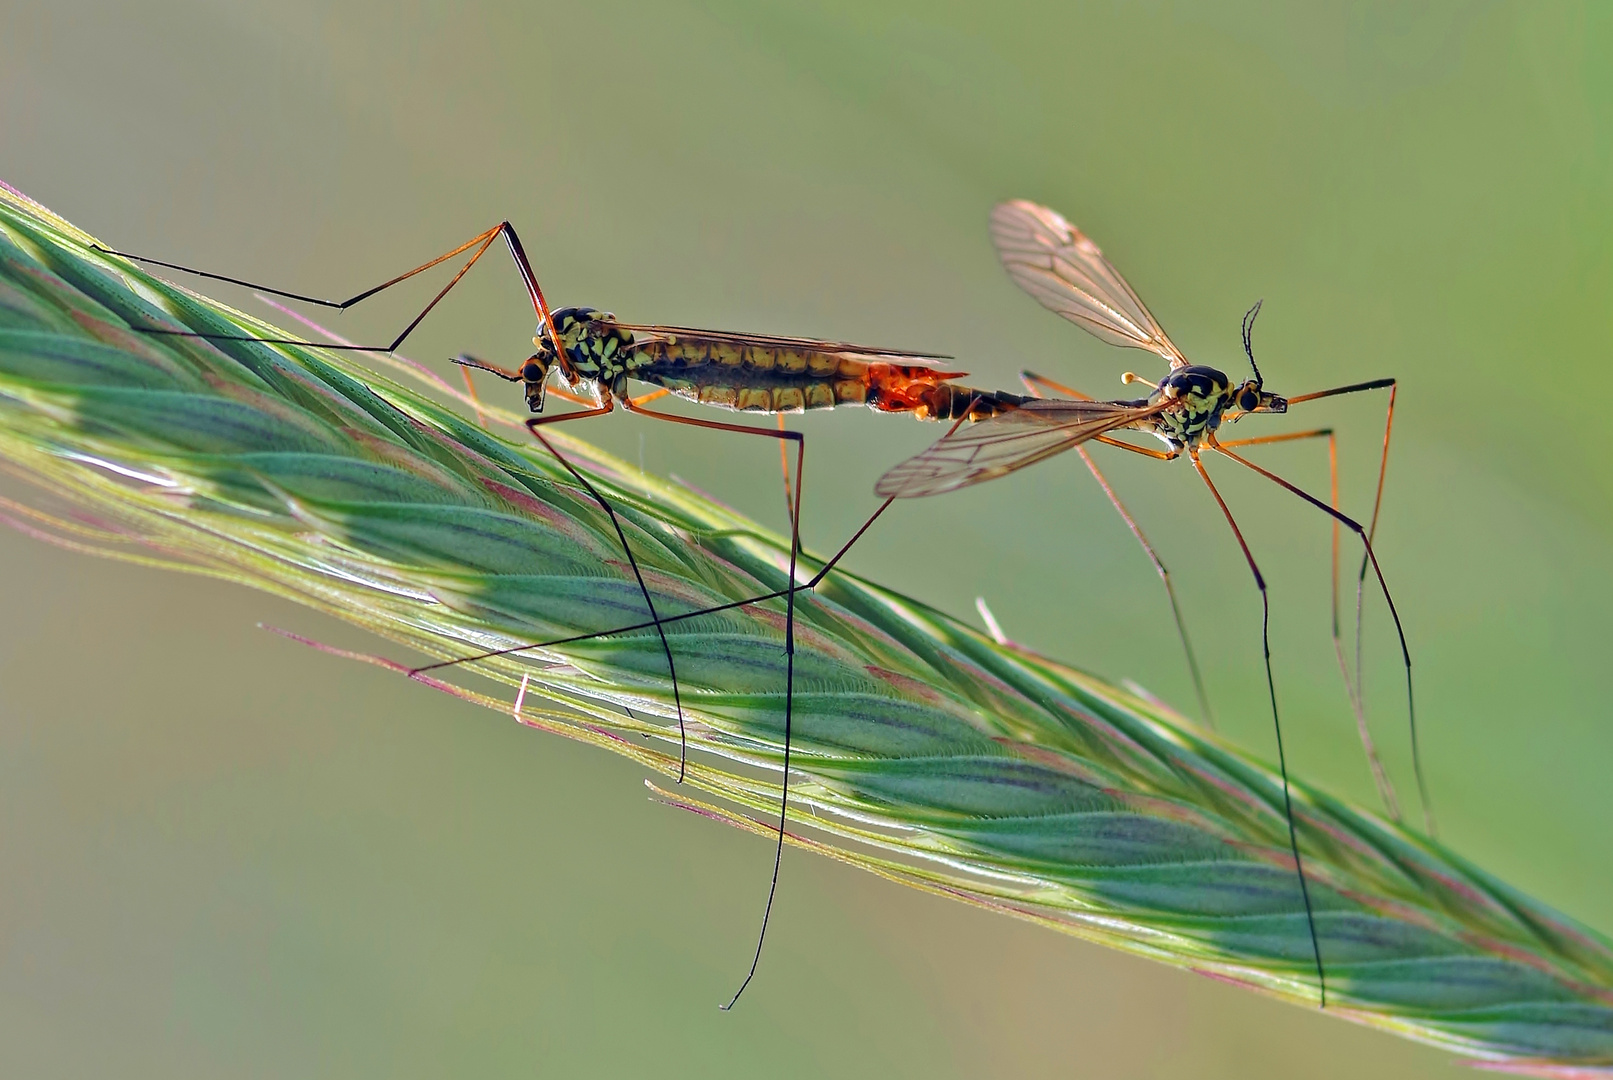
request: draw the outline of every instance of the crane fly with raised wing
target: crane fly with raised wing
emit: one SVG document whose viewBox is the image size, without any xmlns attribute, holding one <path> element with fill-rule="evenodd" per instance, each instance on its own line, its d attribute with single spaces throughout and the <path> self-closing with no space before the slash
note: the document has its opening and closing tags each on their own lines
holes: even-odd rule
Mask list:
<svg viewBox="0 0 1613 1080">
<path fill-rule="evenodd" d="M 1219 369 L 1190 363 L 1096 244 L 1053 210 L 1024 200 L 1000 204 L 991 215 L 991 233 L 1001 259 L 1013 280 L 1045 306 L 1111 344 L 1148 350 L 1167 362 L 1168 372 L 1156 382 L 1127 371 L 1121 381 L 1150 387 L 1146 397 L 1102 402 L 1027 371 L 1023 377 L 1033 392 L 1050 388 L 1074 400 L 1028 400 L 953 430 L 927 450 L 886 472 L 875 491 L 889 498 L 935 495 L 999 477 L 1074 448 L 1081 456 L 1148 555 L 1163 581 L 1207 720 L 1210 708 L 1167 570 L 1084 447 L 1095 441 L 1162 461 L 1186 455 L 1227 520 L 1262 598 L 1262 650 L 1282 782 L 1282 806 L 1311 941 L 1322 1006 L 1326 1005 L 1326 979 L 1316 917 L 1293 816 L 1270 653 L 1268 585 L 1238 525 L 1200 458 L 1203 450 L 1215 451 L 1253 470 L 1332 516 L 1334 531 L 1334 645 L 1375 775 L 1391 812 L 1399 817 L 1393 794 L 1367 736 L 1360 696 L 1359 587 L 1356 678 L 1352 681 L 1339 637 L 1337 607 L 1338 528 L 1341 524 L 1358 534 L 1365 549 L 1359 581 L 1371 565 L 1394 620 L 1405 665 L 1413 760 L 1429 831 L 1434 828 L 1417 750 L 1410 656 L 1400 619 L 1372 548 L 1392 426 L 1395 379 L 1377 379 L 1287 398 L 1268 391 L 1254 357 L 1250 335 L 1261 305 L 1257 302 L 1243 317 L 1242 342 L 1253 376 L 1237 381 Z M 1384 448 L 1370 529 L 1338 510 L 1335 441 L 1329 428 L 1226 441 L 1218 436 L 1223 426 L 1254 414 L 1282 414 L 1301 402 L 1376 389 L 1390 389 Z M 1236 453 L 1233 448 L 1326 437 L 1334 479 L 1330 504 Z M 1137 445 L 1117 437 L 1128 431 L 1155 436 L 1165 449 Z"/>
</svg>

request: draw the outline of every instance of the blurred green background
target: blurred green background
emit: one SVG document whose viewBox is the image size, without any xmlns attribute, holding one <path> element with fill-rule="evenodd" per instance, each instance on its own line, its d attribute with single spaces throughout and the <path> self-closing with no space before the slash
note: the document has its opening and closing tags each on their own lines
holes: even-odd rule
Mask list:
<svg viewBox="0 0 1613 1080">
<path fill-rule="evenodd" d="M 955 353 L 980 385 L 1009 387 L 1025 365 L 1107 397 L 1149 356 L 1112 349 L 1037 307 L 1001 273 L 985 234 L 991 204 L 1018 195 L 1051 204 L 1099 240 L 1189 357 L 1239 373 L 1238 318 L 1263 296 L 1256 346 L 1271 388 L 1290 394 L 1390 374 L 1403 380 L 1379 549 L 1413 642 L 1428 776 L 1449 844 L 1485 867 L 1605 931 L 1613 930 L 1607 664 L 1613 633 L 1613 478 L 1604 379 L 1613 338 L 1613 16 L 1605 6 L 1528 3 L 1200 4 L 673 4 L 55 3 L 2 2 L 0 19 L 0 176 L 113 245 L 301 290 L 346 296 L 508 217 L 519 227 L 551 299 L 608 308 L 629 319 L 815 335 Z M 247 590 L 80 558 L 4 532 L 0 673 L 0 1070 L 11 1076 L 868 1075 L 1411 1076 L 1444 1066 L 1442 1054 L 790 854 L 762 972 L 735 1014 L 717 1013 L 746 965 L 766 885 L 767 845 L 647 801 L 637 768 L 256 631 L 258 620 L 373 648 L 348 629 Z M 1112 678 L 1132 677 L 1192 712 L 1192 692 L 1152 569 L 1074 456 L 959 495 L 898 506 L 855 553 L 852 567 L 968 619 L 981 593 L 1014 638 Z M 1210 462 L 1271 579 L 1277 675 L 1295 772 L 1375 806 L 1327 634 L 1327 525 L 1322 516 L 1256 477 Z M 1112 479 L 1174 570 L 1225 732 L 1259 754 L 1272 754 L 1258 655 L 1258 600 L 1223 522 L 1188 467 L 1102 453 Z M 877 472 L 935 436 L 934 427 L 848 410 L 808 417 L 807 542 L 831 550 L 870 509 Z M 783 517 L 774 451 L 618 416 L 579 432 L 658 473 L 672 472 L 779 527 Z M 405 350 L 443 370 L 455 351 L 519 360 L 533 330 L 515 274 L 501 260 L 477 271 Z M 1339 428 L 1347 508 L 1367 513 L 1384 401 L 1366 396 L 1317 404 L 1263 429 Z M 1368 620 L 1371 718 L 1403 797 L 1414 801 L 1392 632 L 1378 602 Z M 342 334 L 385 341 L 430 288 L 340 317 Z M 1325 486 L 1322 447 L 1264 450 L 1287 476 Z"/>
</svg>

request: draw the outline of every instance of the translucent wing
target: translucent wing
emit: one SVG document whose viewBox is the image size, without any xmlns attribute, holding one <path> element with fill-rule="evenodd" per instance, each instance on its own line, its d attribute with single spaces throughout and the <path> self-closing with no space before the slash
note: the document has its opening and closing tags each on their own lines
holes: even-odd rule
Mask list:
<svg viewBox="0 0 1613 1080">
<path fill-rule="evenodd" d="M 1146 349 L 1166 359 L 1173 369 L 1186 365 L 1187 360 L 1169 339 L 1118 271 L 1104 258 L 1098 246 L 1055 211 L 1022 199 L 997 205 L 991 215 L 991 234 L 1001 260 L 1014 281 L 1046 307 L 1085 328 L 1096 336 L 1116 345 Z"/>
<path fill-rule="evenodd" d="M 881 497 L 917 497 L 939 494 L 998 477 L 1072 448 L 1095 437 L 1156 415 L 1171 405 L 1170 401 L 1148 406 L 1132 406 L 1105 402 L 1037 399 L 990 418 L 958 427 L 920 454 L 892 468 L 879 479 L 875 491 Z"/>
<path fill-rule="evenodd" d="M 911 365 L 937 366 L 936 362 L 952 358 L 943 354 L 891 349 L 807 338 L 720 331 L 677 326 L 618 323 L 622 328 L 646 339 L 703 345 L 724 344 L 733 346 L 796 351 L 821 354 L 854 356 L 858 358 L 885 359 Z"/>
</svg>

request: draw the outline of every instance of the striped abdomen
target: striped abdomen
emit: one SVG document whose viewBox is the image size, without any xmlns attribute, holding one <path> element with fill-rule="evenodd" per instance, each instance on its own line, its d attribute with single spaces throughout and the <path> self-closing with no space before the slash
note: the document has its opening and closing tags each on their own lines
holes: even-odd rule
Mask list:
<svg viewBox="0 0 1613 1080">
<path fill-rule="evenodd" d="M 880 403 L 875 406 L 885 411 L 909 411 L 920 420 L 953 421 L 967 416 L 970 421 L 985 419 L 1016 408 L 1031 398 L 1025 396 L 999 391 L 980 390 L 949 382 L 940 382 L 927 387 L 913 386 L 903 400 L 911 400 L 913 404 Z"/>
<path fill-rule="evenodd" d="M 962 414 L 972 396 L 977 403 L 972 415 L 991 415 L 1024 399 L 1016 396 L 966 390 L 949 382 L 959 374 L 921 365 L 872 360 L 840 352 L 723 342 L 651 340 L 638 344 L 630 377 L 659 385 L 689 399 L 734 410 L 776 413 L 859 404 L 889 412 L 910 412 L 924 419 L 953 419 Z"/>
</svg>

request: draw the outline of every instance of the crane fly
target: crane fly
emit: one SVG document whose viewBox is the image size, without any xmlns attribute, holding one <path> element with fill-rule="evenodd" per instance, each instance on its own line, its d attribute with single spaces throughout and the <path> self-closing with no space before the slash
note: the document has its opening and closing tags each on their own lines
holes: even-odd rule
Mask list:
<svg viewBox="0 0 1613 1080">
<path fill-rule="evenodd" d="M 1163 581 L 1206 719 L 1209 705 L 1167 570 L 1084 447 L 1094 441 L 1167 462 L 1185 454 L 1213 496 L 1243 554 L 1262 599 L 1262 649 L 1277 746 L 1287 831 L 1310 933 L 1323 1008 L 1326 1003 L 1326 980 L 1313 909 L 1297 838 L 1270 657 L 1268 592 L 1265 579 L 1234 517 L 1200 458 L 1207 449 L 1244 465 L 1331 516 L 1333 523 L 1333 639 L 1364 740 L 1366 733 L 1360 695 L 1360 586 L 1370 563 L 1394 621 L 1405 665 L 1413 760 L 1428 830 L 1434 829 L 1418 754 L 1409 647 L 1372 545 L 1382 493 L 1396 380 L 1379 379 L 1286 398 L 1266 390 L 1252 348 L 1252 328 L 1261 306 L 1258 302 L 1243 316 L 1242 339 L 1253 377 L 1239 381 L 1212 367 L 1192 364 L 1167 336 L 1133 290 L 1093 242 L 1054 211 L 1024 200 L 996 206 L 991 218 L 992 239 L 1011 278 L 1038 301 L 1108 343 L 1151 351 L 1168 363 L 1168 373 L 1156 383 L 1128 371 L 1122 381 L 1149 385 L 1149 394 L 1136 400 L 1098 401 L 1028 372 L 1023 376 L 1033 392 L 1053 388 L 1072 400 L 1034 399 L 947 434 L 929 449 L 886 472 L 875 491 L 887 497 L 917 497 L 943 493 L 1008 474 L 1073 448 L 1081 456 L 1148 555 Z M 1337 508 L 1336 442 L 1329 428 L 1226 441 L 1219 439 L 1219 428 L 1253 414 L 1282 414 L 1302 402 L 1378 389 L 1390 390 L 1383 456 L 1370 528 L 1364 528 Z M 1333 478 L 1331 505 L 1236 452 L 1234 448 L 1327 437 Z M 1358 534 L 1365 551 L 1358 581 L 1356 682 L 1352 683 L 1339 635 L 1337 607 L 1338 529 L 1341 524 Z M 1366 749 L 1391 812 L 1399 813 L 1369 740 Z M 1162 451 L 1116 437 L 1126 431 L 1152 435 L 1165 445 Z"/>
<path fill-rule="evenodd" d="M 964 373 L 941 369 L 942 356 L 820 340 L 623 322 L 607 312 L 585 307 L 550 308 L 514 228 L 505 221 L 439 257 L 345 300 L 330 300 L 262 286 L 236 278 L 110 249 L 104 252 L 341 311 L 468 251 L 470 256 L 449 281 L 389 344 L 369 346 L 250 335 L 207 334 L 161 327 L 136 327 L 146 333 L 392 354 L 494 243 L 502 237 L 524 282 L 537 321 L 536 350 L 518 367 L 508 368 L 462 354 L 454 362 L 521 385 L 532 417 L 525 422 L 532 435 L 606 512 L 625 554 L 647 609 L 647 621 L 610 630 L 479 653 L 412 669 L 410 676 L 457 664 L 653 628 L 658 636 L 671 680 L 680 741 L 679 783 L 688 761 L 685 726 L 673 651 L 664 628 L 671 623 L 780 598 L 785 601 L 786 684 L 780 815 L 771 882 L 756 949 L 748 973 L 725 1009 L 733 1007 L 756 972 L 778 882 L 786 820 L 792 732 L 796 593 L 814 589 L 895 500 L 887 497 L 835 555 L 806 583 L 797 583 L 805 436 L 783 426 L 783 415 L 852 404 L 933 421 L 953 421 L 953 427 L 1034 403 L 1030 396 L 969 388 L 954 381 Z M 786 587 L 763 595 L 677 615 L 660 615 L 611 503 L 539 430 L 546 425 L 606 415 L 619 406 L 630 413 L 695 427 L 778 440 L 784 465 L 791 543 Z M 734 412 L 778 415 L 778 429 L 665 413 L 647 406 L 667 394 Z M 543 416 L 550 393 L 584 407 L 577 411 Z M 656 389 L 636 397 L 628 392 L 628 381 L 647 383 Z M 795 446 L 795 480 L 790 482 L 788 448 Z"/>
<path fill-rule="evenodd" d="M 1357 674 L 1352 684 L 1340 637 L 1336 587 L 1340 517 L 1333 520 L 1333 563 L 1332 630 L 1335 652 L 1355 709 L 1360 734 L 1386 807 L 1395 818 L 1400 818 L 1397 801 L 1366 730 L 1359 692 L 1361 593 L 1382 498 L 1396 390 L 1395 379 L 1380 379 L 1285 399 L 1265 393 L 1261 375 L 1253 356 L 1251 334 L 1259 302 L 1245 315 L 1242 338 L 1254 377 L 1234 390 L 1225 375 L 1214 369 L 1194 368 L 1161 329 L 1129 285 L 1092 241 L 1054 211 L 1023 200 L 999 205 L 992 215 L 992 236 L 1005 267 L 1017 283 L 1046 306 L 1111 343 L 1153 351 L 1167 361 L 1173 374 L 1154 388 L 1151 398 L 1174 397 L 1189 389 L 1196 399 L 1179 422 L 1166 417 L 1151 431 L 1167 445 L 1166 459 L 1189 447 L 1194 427 L 1202 427 L 1214 449 L 1327 437 L 1333 492 L 1330 513 L 1337 511 L 1336 439 L 1330 428 L 1221 443 L 1215 433 L 1221 419 L 1234 422 L 1250 412 L 1284 412 L 1290 404 L 1363 391 L 1389 389 L 1385 432 L 1372 517 L 1364 536 L 1366 550 L 1357 573 Z M 1167 571 L 1083 448 L 1079 450 L 1085 460 L 1154 563 L 1165 584 L 1207 721 L 1213 722 Z M 1033 390 L 1046 386 L 1076 399 L 1086 396 L 1028 372 L 1023 375 Z M 1429 832 L 1435 832 L 1419 764 L 1417 775 Z M 1414 759 L 1417 763 L 1414 710 L 1410 710 Z M 1132 451 L 1139 448 L 1100 436 L 1100 440 Z M 1198 404 L 1218 398 L 1219 409 Z M 1128 372 L 1124 381 L 1146 383 Z"/>
</svg>

